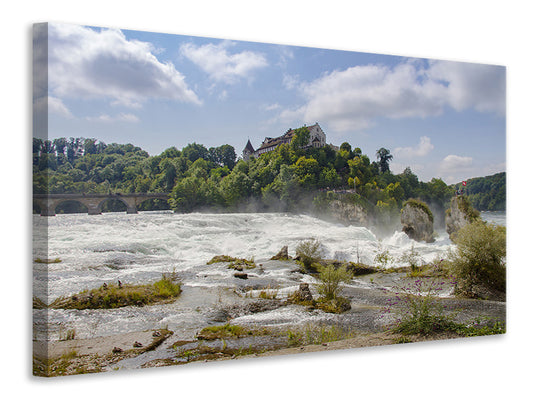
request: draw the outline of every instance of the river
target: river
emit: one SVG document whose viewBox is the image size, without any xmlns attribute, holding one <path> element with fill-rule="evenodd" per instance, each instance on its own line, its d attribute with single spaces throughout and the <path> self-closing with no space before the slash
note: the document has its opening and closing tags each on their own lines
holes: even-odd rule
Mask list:
<svg viewBox="0 0 533 400">
<path fill-rule="evenodd" d="M 65 296 L 100 286 L 105 282 L 144 283 L 160 279 L 162 273 L 176 272 L 182 282 L 183 294 L 174 304 L 143 307 L 128 307 L 112 310 L 34 310 L 34 338 L 41 340 L 58 340 L 68 330 L 76 330 L 76 338 L 85 338 L 167 327 L 183 337 L 191 338 L 198 328 L 212 323 L 218 304 L 240 301 L 239 291 L 250 282 L 236 279 L 223 264 L 205 265 L 213 256 L 223 254 L 244 258 L 253 258 L 265 267 L 254 282 L 256 286 L 276 288 L 281 296 L 296 289 L 301 281 L 314 282 L 311 276 L 294 273 L 294 265 L 279 263 L 275 266 L 267 261 L 286 244 L 292 257 L 299 242 L 312 238 L 318 239 L 324 245 L 325 257 L 372 264 L 376 254 L 386 248 L 394 259 L 399 260 L 404 253 L 414 248 L 427 263 L 442 258 L 453 245 L 444 231 L 438 232 L 436 241 L 432 244 L 413 242 L 401 231 L 381 240 L 367 228 L 332 223 L 306 215 L 246 213 L 232 214 L 177 214 L 167 211 L 134 214 L 110 213 L 94 216 L 83 214 L 58 215 L 54 217 L 33 216 L 34 232 L 33 259 L 60 259 L 58 263 L 49 264 L 34 262 L 34 294 L 49 303 L 59 296 Z M 505 213 L 481 213 L 484 219 L 505 225 Z M 286 309 L 285 320 L 296 321 L 304 316 Z"/>
</svg>

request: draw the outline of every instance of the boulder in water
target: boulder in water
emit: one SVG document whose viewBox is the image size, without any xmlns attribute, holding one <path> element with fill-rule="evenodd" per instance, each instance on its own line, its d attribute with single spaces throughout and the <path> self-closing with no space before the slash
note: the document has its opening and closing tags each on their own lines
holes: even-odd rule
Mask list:
<svg viewBox="0 0 533 400">
<path fill-rule="evenodd" d="M 298 295 L 301 300 L 306 301 L 312 301 L 313 299 L 311 292 L 309 288 L 309 284 L 307 283 L 300 283 L 298 291 Z"/>
<path fill-rule="evenodd" d="M 279 252 L 274 256 L 270 259 L 273 260 L 289 260 L 290 258 L 288 254 L 288 246 L 286 245 L 287 246 L 283 246 Z"/>
<path fill-rule="evenodd" d="M 243 272 L 237 272 L 232 275 L 235 277 L 241 279 L 248 279 L 248 274 Z"/>
<path fill-rule="evenodd" d="M 462 196 L 456 196 L 451 199 L 450 209 L 447 209 L 445 219 L 446 231 L 451 238 L 454 233 L 479 218 L 479 212 L 472 207 L 466 197 Z"/>
<path fill-rule="evenodd" d="M 434 241 L 433 232 L 433 216 L 428 206 L 423 202 L 418 200 L 410 199 L 405 204 L 401 212 L 402 231 L 406 233 L 411 239 L 418 241 L 423 241 L 430 243 Z"/>
<path fill-rule="evenodd" d="M 314 303 L 312 294 L 309 287 L 309 283 L 300 283 L 299 289 L 292 294 L 288 298 L 288 302 L 296 304 L 305 304 L 309 305 Z"/>
</svg>

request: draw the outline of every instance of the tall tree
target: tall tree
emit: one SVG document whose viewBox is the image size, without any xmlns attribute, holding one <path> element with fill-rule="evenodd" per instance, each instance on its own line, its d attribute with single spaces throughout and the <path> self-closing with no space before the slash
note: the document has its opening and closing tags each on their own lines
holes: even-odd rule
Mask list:
<svg viewBox="0 0 533 400">
<path fill-rule="evenodd" d="M 381 149 L 377 150 L 376 155 L 378 159 L 379 167 L 381 173 L 390 172 L 389 164 L 390 160 L 392 160 L 393 156 L 391 155 L 389 150 L 384 148 L 379 148 Z"/>
</svg>

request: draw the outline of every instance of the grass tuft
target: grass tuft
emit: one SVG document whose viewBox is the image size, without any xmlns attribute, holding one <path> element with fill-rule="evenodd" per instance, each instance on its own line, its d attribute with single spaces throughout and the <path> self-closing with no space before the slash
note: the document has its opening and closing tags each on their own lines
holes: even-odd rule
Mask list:
<svg viewBox="0 0 533 400">
<path fill-rule="evenodd" d="M 88 291 L 87 290 L 75 295 L 68 297 L 61 297 L 53 301 L 49 308 L 76 309 L 80 310 L 87 309 L 107 309 L 118 308 L 132 305 L 141 306 L 157 303 L 163 303 L 174 300 L 181 292 L 181 284 L 165 276 L 154 284 L 138 285 L 122 284 L 124 285 L 104 284 L 99 288 Z"/>
</svg>

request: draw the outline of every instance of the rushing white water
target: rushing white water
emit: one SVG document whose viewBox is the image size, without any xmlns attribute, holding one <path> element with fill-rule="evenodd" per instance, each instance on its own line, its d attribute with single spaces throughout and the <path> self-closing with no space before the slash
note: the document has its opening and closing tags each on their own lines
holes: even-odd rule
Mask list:
<svg viewBox="0 0 533 400">
<path fill-rule="evenodd" d="M 138 214 L 111 213 L 94 216 L 83 214 L 58 215 L 54 217 L 34 216 L 34 259 L 60 259 L 62 262 L 47 264 L 34 262 L 34 292 L 42 295 L 49 303 L 59 296 L 64 296 L 100 286 L 105 282 L 144 283 L 159 279 L 162 273 L 176 271 L 185 289 L 176 303 L 164 306 L 130 307 L 114 310 L 35 310 L 37 323 L 47 314 L 47 325 L 56 326 L 55 337 L 61 337 L 61 329 L 75 328 L 79 337 L 90 337 L 166 326 L 175 331 L 191 332 L 209 322 L 209 313 L 218 302 L 236 300 L 238 296 L 227 289 L 243 287 L 248 282 L 233 278 L 233 271 L 222 264 L 205 265 L 213 256 L 223 254 L 244 258 L 254 258 L 257 263 L 265 263 L 265 269 L 255 278 L 262 286 L 279 288 L 280 294 L 295 289 L 300 282 L 313 279 L 307 275 L 295 274 L 293 265 L 278 263 L 274 266 L 267 261 L 286 244 L 292 257 L 299 242 L 316 237 L 323 245 L 328 258 L 372 264 L 377 253 L 386 249 L 396 261 L 413 248 L 426 263 L 441 258 L 452 245 L 445 231 L 438 232 L 437 240 L 432 244 L 413 242 L 402 231 L 380 241 L 368 228 L 336 224 L 305 215 L 266 214 L 175 214 L 171 212 L 142 212 Z"/>
<path fill-rule="evenodd" d="M 292 256 L 299 242 L 315 237 L 323 244 L 326 258 L 372 263 L 377 252 L 388 249 L 392 257 L 398 258 L 413 246 L 426 262 L 430 262 L 446 251 L 450 244 L 446 234 L 442 231 L 434 244 L 416 243 L 400 231 L 381 241 L 367 228 L 335 224 L 304 215 L 268 214 L 174 214 L 170 212 L 147 212 L 134 215 L 112 213 L 95 216 L 83 214 L 60 215 L 49 218 L 34 216 L 34 224 L 48 224 L 48 242 L 34 247 L 34 258 L 61 259 L 60 264 L 33 264 L 37 270 L 46 270 L 49 281 L 48 294 L 51 299 L 101 285 L 104 281 L 142 282 L 159 277 L 162 272 L 181 272 L 202 266 L 215 255 L 224 254 L 242 258 L 253 258 L 257 261 L 268 259 L 278 252 L 282 246 L 287 245 Z"/>
</svg>

